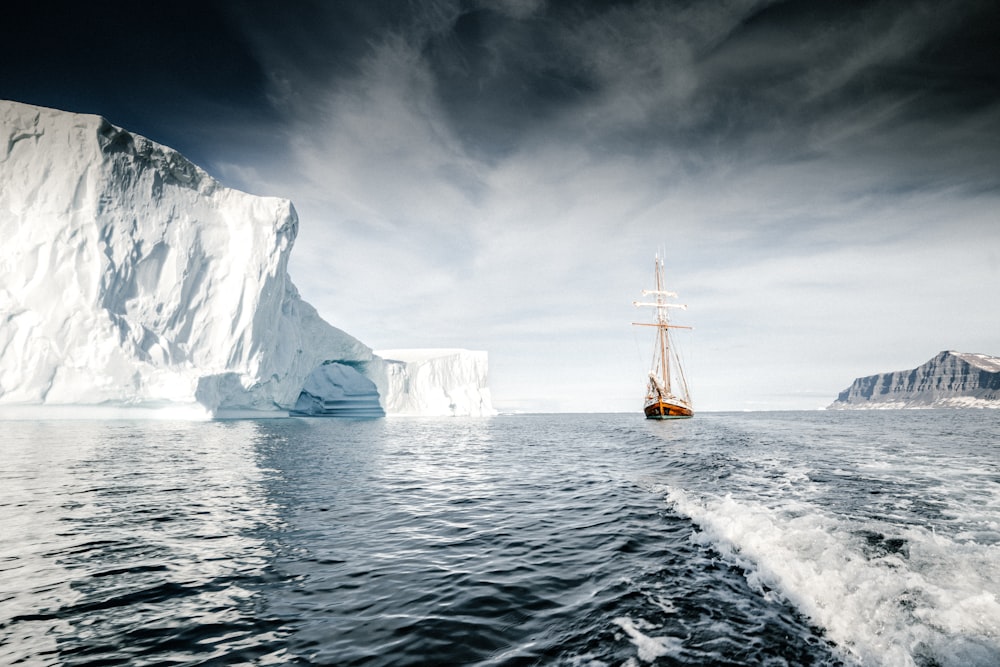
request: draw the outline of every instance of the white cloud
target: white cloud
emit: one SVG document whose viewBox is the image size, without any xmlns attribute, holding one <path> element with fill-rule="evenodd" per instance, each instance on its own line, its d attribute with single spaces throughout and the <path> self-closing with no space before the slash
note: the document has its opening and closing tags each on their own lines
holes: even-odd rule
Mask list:
<svg viewBox="0 0 1000 667">
<path fill-rule="evenodd" d="M 857 375 L 915 366 L 945 348 L 998 354 L 1000 262 L 1000 202 L 995 194 L 971 194 L 963 186 L 978 170 L 956 151 L 945 163 L 955 169 L 926 182 L 926 165 L 892 162 L 920 128 L 905 122 L 908 99 L 856 109 L 856 113 L 820 118 L 810 129 L 786 135 L 778 125 L 764 125 L 748 151 L 607 142 L 623 127 L 640 127 L 667 105 L 691 115 L 687 102 L 700 85 L 688 42 L 672 42 L 662 34 L 670 25 L 625 14 L 603 18 L 617 31 L 632 31 L 594 51 L 587 62 L 609 82 L 623 59 L 649 52 L 660 59 L 591 100 L 539 125 L 504 156 L 472 156 L 457 134 L 417 41 L 393 38 L 375 46 L 352 80 L 339 82 L 290 128 L 292 151 L 279 172 L 261 173 L 295 202 L 303 220 L 290 271 L 303 293 L 330 321 L 374 346 L 465 346 L 490 350 L 495 403 L 504 409 L 629 410 L 640 401 L 647 345 L 629 323 L 637 315 L 629 304 L 649 282 L 653 252 L 665 248 L 669 281 L 691 306 L 684 319 L 697 328 L 682 341 L 691 363 L 689 377 L 701 409 L 815 408 L 827 404 Z M 720 40 L 747 12 L 743 9 L 690 22 L 702 41 Z M 943 142 L 967 144 L 982 134 L 983 116 L 945 131 Z M 840 75 L 847 80 L 863 65 L 847 63 Z M 800 146 L 779 145 L 787 135 L 804 140 Z M 587 24 L 579 38 L 608 25 Z M 884 141 L 888 151 L 873 150 L 869 141 Z"/>
</svg>

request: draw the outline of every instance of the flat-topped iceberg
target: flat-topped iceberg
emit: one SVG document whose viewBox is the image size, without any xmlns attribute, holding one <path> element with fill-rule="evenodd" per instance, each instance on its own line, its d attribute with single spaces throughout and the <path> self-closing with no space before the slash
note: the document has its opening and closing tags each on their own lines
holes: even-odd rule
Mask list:
<svg viewBox="0 0 1000 667">
<path fill-rule="evenodd" d="M 385 383 L 383 393 L 386 398 L 386 410 L 392 414 L 450 416 L 462 415 L 485 416 L 496 414 L 492 404 L 490 391 L 486 383 L 488 360 L 486 352 L 461 349 L 395 349 L 391 350 L 379 350 L 375 353 L 385 361 Z"/>
<path fill-rule="evenodd" d="M 289 200 L 255 196 L 227 188 L 175 151 L 113 125 L 99 116 L 70 113 L 0 100 L 0 362 L 0 417 L 40 406 L 60 406 L 74 414 L 87 406 L 117 412 L 124 408 L 183 416 L 280 415 L 296 408 L 304 391 L 328 409 L 357 387 L 359 375 L 386 391 L 395 387 L 385 364 L 362 342 L 325 322 L 299 295 L 286 272 L 299 221 Z M 390 413 L 398 400 L 383 393 L 378 398 Z"/>
</svg>

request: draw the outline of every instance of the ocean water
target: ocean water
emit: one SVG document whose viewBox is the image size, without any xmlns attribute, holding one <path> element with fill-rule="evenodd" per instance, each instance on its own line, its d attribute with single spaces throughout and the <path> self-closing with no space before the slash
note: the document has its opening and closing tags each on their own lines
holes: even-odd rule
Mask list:
<svg viewBox="0 0 1000 667">
<path fill-rule="evenodd" d="M 1000 665 L 1000 411 L 930 411 L 703 414 L 685 422 L 649 422 L 636 415 L 524 415 L 479 419 L 288 420 L 219 422 L 31 421 L 0 423 L 0 665 L 628 665 Z"/>
</svg>

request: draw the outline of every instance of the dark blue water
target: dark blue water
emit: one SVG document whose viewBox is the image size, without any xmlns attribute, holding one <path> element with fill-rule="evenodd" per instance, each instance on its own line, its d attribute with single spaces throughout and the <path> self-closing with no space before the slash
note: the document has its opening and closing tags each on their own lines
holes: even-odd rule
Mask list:
<svg viewBox="0 0 1000 667">
<path fill-rule="evenodd" d="M 708 414 L 685 422 L 653 423 L 632 415 L 503 416 L 491 419 L 339 421 L 303 419 L 201 423 L 135 422 L 5 422 L 0 443 L 0 663 L 42 665 L 292 664 L 297 665 L 745 665 L 992 665 L 1000 663 L 1000 417 L 991 410 L 945 412 Z"/>
</svg>

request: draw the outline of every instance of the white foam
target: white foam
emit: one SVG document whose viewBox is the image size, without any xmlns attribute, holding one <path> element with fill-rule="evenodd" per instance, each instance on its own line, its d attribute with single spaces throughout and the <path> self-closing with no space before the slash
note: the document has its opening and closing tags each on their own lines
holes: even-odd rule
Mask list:
<svg viewBox="0 0 1000 667">
<path fill-rule="evenodd" d="M 689 493 L 671 488 L 667 497 L 677 511 L 692 518 L 702 529 L 699 540 L 710 545 L 746 571 L 748 581 L 765 595 L 783 597 L 822 627 L 833 641 L 860 663 L 868 665 L 914 665 L 922 655 L 942 665 L 1000 665 L 1000 546 L 957 542 L 918 525 L 902 529 L 877 522 L 864 523 L 822 513 L 804 503 L 789 501 L 776 505 L 725 496 Z M 865 550 L 866 537 L 884 532 L 897 540 L 895 549 Z"/>
<path fill-rule="evenodd" d="M 613 620 L 629 637 L 631 641 L 637 648 L 637 657 L 644 662 L 652 662 L 662 656 L 671 654 L 678 655 L 682 649 L 682 643 L 679 639 L 667 636 L 649 636 L 641 630 L 655 630 L 659 627 L 641 619 L 635 620 L 625 617 L 618 617 Z"/>
</svg>

